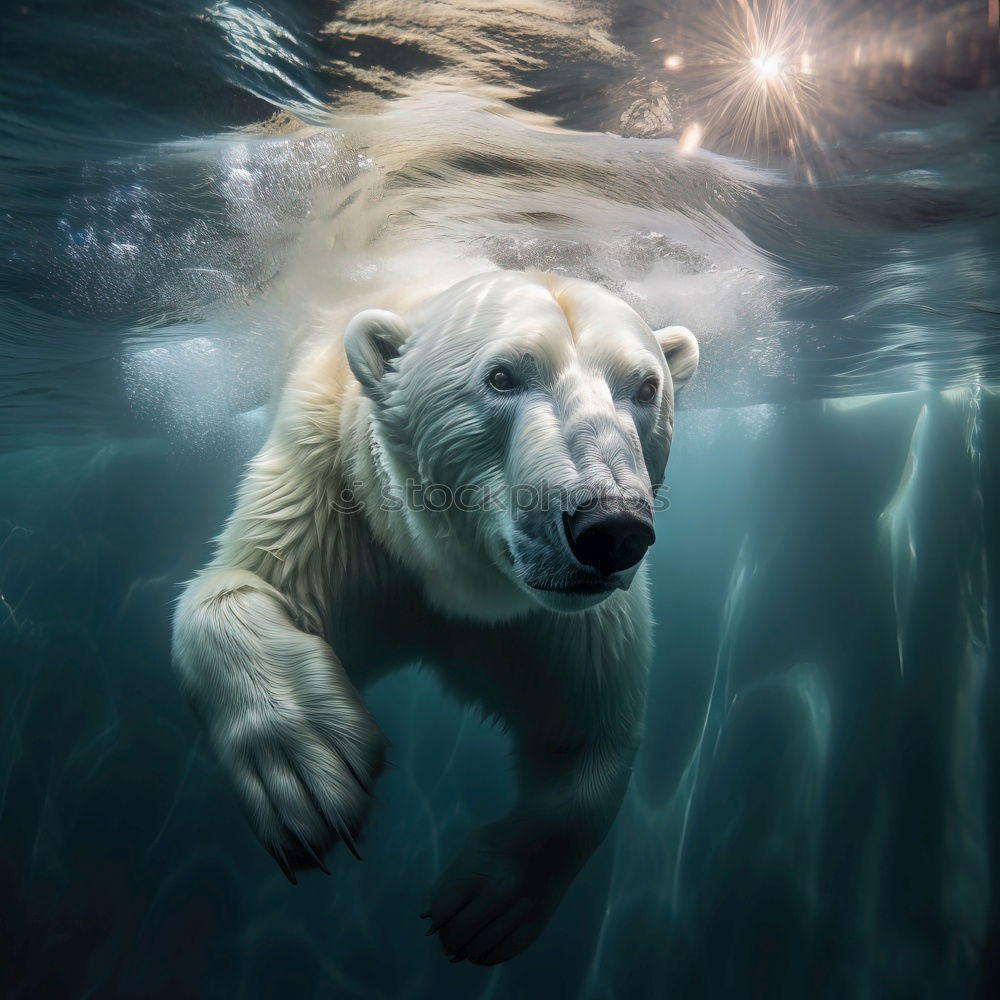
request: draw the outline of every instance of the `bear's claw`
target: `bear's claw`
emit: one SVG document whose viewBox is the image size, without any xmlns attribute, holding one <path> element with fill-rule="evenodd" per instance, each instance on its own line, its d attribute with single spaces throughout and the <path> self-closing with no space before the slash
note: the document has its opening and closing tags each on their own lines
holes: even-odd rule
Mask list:
<svg viewBox="0 0 1000 1000">
<path fill-rule="evenodd" d="M 325 868 L 322 856 L 339 841 L 360 861 L 356 840 L 372 800 L 370 791 L 383 767 L 387 743 L 328 644 L 317 635 L 303 632 L 296 626 L 290 605 L 280 592 L 254 574 L 242 569 L 217 569 L 197 577 L 185 590 L 175 615 L 174 662 L 188 694 L 209 731 L 215 752 L 232 778 L 254 832 L 294 885 L 296 869 Z"/>
<path fill-rule="evenodd" d="M 318 727 L 323 723 L 304 719 L 303 708 L 270 700 L 248 712 L 235 724 L 215 727 L 214 737 L 219 756 L 235 780 L 243 805 L 256 834 L 292 884 L 297 884 L 295 871 L 313 868 L 329 873 L 322 856 L 340 841 L 356 859 L 361 860 L 356 841 L 372 798 L 354 775 L 363 772 L 370 787 L 383 765 L 386 742 L 366 712 L 348 720 L 341 714 L 338 721 L 351 733 L 351 747 L 338 752 L 331 749 L 332 734 L 322 738 Z M 341 713 L 348 713 L 351 706 L 340 705 Z M 349 755 L 353 757 L 350 768 L 344 763 Z"/>
<path fill-rule="evenodd" d="M 289 865 L 288 861 L 283 852 L 279 848 L 266 847 L 268 851 L 277 863 L 285 876 L 291 884 L 297 886 L 298 882 L 293 871 Z"/>
</svg>

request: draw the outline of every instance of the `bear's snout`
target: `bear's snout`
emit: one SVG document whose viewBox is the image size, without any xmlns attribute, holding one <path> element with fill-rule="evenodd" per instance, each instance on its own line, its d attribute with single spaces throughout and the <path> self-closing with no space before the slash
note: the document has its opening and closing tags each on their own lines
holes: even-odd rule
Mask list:
<svg viewBox="0 0 1000 1000">
<path fill-rule="evenodd" d="M 566 533 L 573 554 L 580 563 L 597 570 L 603 578 L 628 569 L 638 564 L 655 540 L 651 506 L 646 503 L 627 503 L 616 497 L 598 497 L 581 506 L 572 514 L 563 514 Z"/>
</svg>

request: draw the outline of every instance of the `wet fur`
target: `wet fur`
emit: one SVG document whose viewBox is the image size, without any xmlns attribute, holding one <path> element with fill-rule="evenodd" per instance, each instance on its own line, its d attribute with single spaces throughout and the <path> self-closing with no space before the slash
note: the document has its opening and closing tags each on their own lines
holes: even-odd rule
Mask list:
<svg viewBox="0 0 1000 1000">
<path fill-rule="evenodd" d="M 673 360 L 678 382 L 691 375 L 698 353 L 687 330 L 655 336 L 628 307 L 597 286 L 544 276 L 492 272 L 436 297 L 405 319 L 388 313 L 362 314 L 343 337 L 332 336 L 305 354 L 285 391 L 270 439 L 251 463 L 212 562 L 186 587 L 175 616 L 173 662 L 260 839 L 293 881 L 297 870 L 324 866 L 323 855 L 340 840 L 354 851 L 388 745 L 357 691 L 386 672 L 421 659 L 460 700 L 504 721 L 513 742 L 520 792 L 509 814 L 473 834 L 432 890 L 426 916 L 452 958 L 491 964 L 511 958 L 536 938 L 580 867 L 604 837 L 620 806 L 641 732 L 651 628 L 645 570 L 598 604 L 567 614 L 540 604 L 518 578 L 518 564 L 500 566 L 497 545 L 515 532 L 501 515 L 419 515 L 380 508 L 379 490 L 403 474 L 444 483 L 543 474 L 652 489 L 665 466 L 672 428 L 671 345 L 683 347 Z M 549 363 L 552 388 L 491 441 L 489 403 L 477 403 L 469 349 L 492 349 L 511 338 L 543 367 Z M 636 364 L 654 364 L 664 373 L 663 397 L 654 413 L 634 415 L 611 397 L 616 371 L 631 372 Z M 383 349 L 397 354 L 384 372 L 373 373 Z M 364 513 L 344 510 L 346 495 L 365 503 Z M 576 364 L 587 351 L 602 374 Z M 544 559 L 566 559 L 553 547 Z"/>
</svg>

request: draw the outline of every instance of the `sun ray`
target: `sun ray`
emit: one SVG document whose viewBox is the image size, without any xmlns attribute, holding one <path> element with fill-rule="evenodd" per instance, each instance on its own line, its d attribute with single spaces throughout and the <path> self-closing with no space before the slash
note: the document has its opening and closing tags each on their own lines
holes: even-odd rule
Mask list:
<svg viewBox="0 0 1000 1000">
<path fill-rule="evenodd" d="M 805 5 L 776 0 L 766 4 L 747 0 L 716 0 L 705 7 L 696 32 L 697 43 L 684 59 L 693 68 L 694 102 L 704 108 L 704 143 L 731 145 L 749 154 L 774 149 L 800 148 L 809 132 L 817 91 L 811 71 L 814 45 L 811 34 L 821 27 L 804 13 Z"/>
</svg>

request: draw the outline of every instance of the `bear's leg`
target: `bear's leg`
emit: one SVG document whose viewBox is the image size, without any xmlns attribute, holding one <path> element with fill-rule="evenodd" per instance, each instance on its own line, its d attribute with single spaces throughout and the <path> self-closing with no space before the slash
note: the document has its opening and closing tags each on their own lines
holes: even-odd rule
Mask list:
<svg viewBox="0 0 1000 1000">
<path fill-rule="evenodd" d="M 617 737 L 574 747 L 550 747 L 537 743 L 517 742 L 515 750 L 521 787 L 518 801 L 506 817 L 473 833 L 456 859 L 436 884 L 427 916 L 431 918 L 429 934 L 439 930 L 443 947 L 455 962 L 467 958 L 478 964 L 493 965 L 514 957 L 538 937 L 574 877 L 605 836 L 619 808 L 630 774 L 639 737 L 624 733 Z"/>
<path fill-rule="evenodd" d="M 293 608 L 280 592 L 252 573 L 236 569 L 216 569 L 191 581 L 177 606 L 174 623 L 174 663 L 186 691 L 207 728 L 216 753 L 233 780 L 256 834 L 293 883 L 295 869 L 323 867 L 322 856 L 340 839 L 356 854 L 354 843 L 369 805 L 372 786 L 383 766 L 386 741 L 357 694 L 331 648 L 319 637 L 300 631 L 293 622 Z"/>
</svg>

